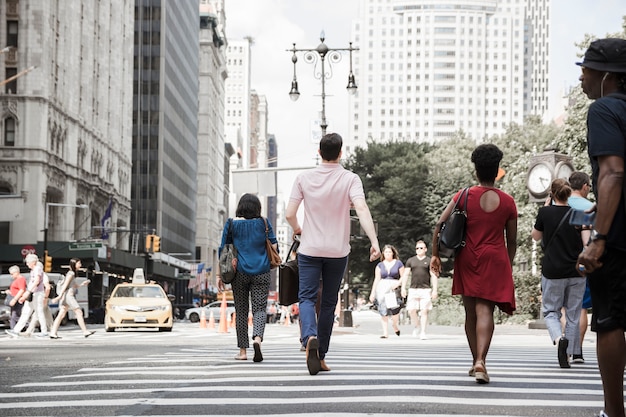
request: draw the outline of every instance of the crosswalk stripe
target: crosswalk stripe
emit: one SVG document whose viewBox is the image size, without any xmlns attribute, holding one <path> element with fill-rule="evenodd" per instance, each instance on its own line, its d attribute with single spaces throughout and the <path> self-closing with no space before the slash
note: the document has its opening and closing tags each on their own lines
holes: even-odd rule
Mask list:
<svg viewBox="0 0 626 417">
<path fill-rule="evenodd" d="M 479 409 L 486 406 L 501 410 L 576 408 L 582 410 L 600 410 L 603 404 L 601 381 L 594 361 L 567 369 L 559 369 L 554 349 L 499 345 L 492 347 L 488 360 L 488 368 L 493 383 L 479 386 L 467 373 L 471 360 L 467 346 L 457 340 L 451 344 L 416 345 L 413 340 L 401 340 L 396 344 L 364 344 L 361 336 L 352 335 L 333 345 L 329 363 L 334 371 L 313 377 L 308 375 L 304 357 L 297 344 L 284 340 L 274 340 L 263 345 L 264 362 L 233 361 L 235 349 L 211 345 L 183 349 L 157 354 L 141 354 L 122 360 L 111 361 L 100 367 L 86 367 L 44 380 L 13 385 L 17 392 L 0 393 L 0 410 L 41 409 L 59 407 L 79 407 L 99 409 L 133 407 L 155 407 L 150 411 L 161 416 L 158 407 L 181 407 L 179 416 L 185 414 L 185 407 L 202 407 L 221 406 L 205 415 L 225 416 L 243 406 L 263 412 L 265 407 L 285 406 L 288 411 L 305 406 L 305 411 L 295 414 L 262 414 L 258 416 L 278 417 L 311 415 L 329 417 L 384 416 L 376 411 L 398 403 L 420 409 L 424 404 L 474 407 L 479 411 L 464 416 L 503 417 L 510 414 L 484 414 Z M 332 413 L 314 412 L 315 406 L 321 404 L 360 408 L 365 404 L 375 406 L 374 413 Z M 464 414 L 435 414 L 440 417 Z"/>
</svg>

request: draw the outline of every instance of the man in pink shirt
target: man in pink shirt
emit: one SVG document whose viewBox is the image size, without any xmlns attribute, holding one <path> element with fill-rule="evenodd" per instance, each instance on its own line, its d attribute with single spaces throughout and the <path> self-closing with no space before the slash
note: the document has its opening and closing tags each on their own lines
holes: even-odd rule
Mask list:
<svg viewBox="0 0 626 417">
<path fill-rule="evenodd" d="M 341 136 L 333 132 L 321 138 L 318 152 L 322 159 L 322 164 L 315 168 L 299 175 L 295 180 L 286 212 L 286 218 L 296 235 L 301 235 L 298 252 L 301 341 L 306 348 L 307 367 L 311 375 L 330 370 L 325 361 L 334 322 L 334 313 L 338 298 L 340 285 L 347 265 L 350 248 L 350 207 L 355 207 L 361 226 L 371 242 L 370 262 L 380 257 L 380 249 L 373 221 L 365 199 L 362 182 L 356 174 L 346 170 L 340 165 L 342 142 Z M 315 309 L 321 278 L 322 287 L 320 312 L 317 318 Z M 297 210 L 304 201 L 304 221 L 301 227 L 297 218 Z"/>
</svg>

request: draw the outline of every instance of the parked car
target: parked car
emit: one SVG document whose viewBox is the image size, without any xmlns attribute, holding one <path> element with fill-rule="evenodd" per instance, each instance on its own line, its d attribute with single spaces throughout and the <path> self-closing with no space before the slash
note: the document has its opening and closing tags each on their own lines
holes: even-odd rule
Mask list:
<svg viewBox="0 0 626 417">
<path fill-rule="evenodd" d="M 10 326 L 10 319 L 11 311 L 9 306 L 5 306 L 4 304 L 4 300 L 2 300 L 2 304 L 0 304 L 0 326 L 7 328 L 11 327 Z"/>
<path fill-rule="evenodd" d="M 202 310 L 204 310 L 205 314 L 206 320 L 209 320 L 212 312 L 215 322 L 219 322 L 221 317 L 221 301 L 216 301 L 206 305 L 202 307 L 198 307 L 187 309 L 185 313 L 185 317 L 192 322 L 196 322 L 200 321 Z M 226 315 L 229 320 L 231 315 L 235 312 L 234 301 L 227 301 Z"/>
<path fill-rule="evenodd" d="M 171 302 L 168 296 L 160 285 L 156 284 L 132 283 L 121 283 L 116 286 L 106 303 L 104 324 L 106 332 L 111 332 L 118 328 L 157 328 L 161 331 L 171 331 L 173 324 L 173 310 Z"/>
</svg>

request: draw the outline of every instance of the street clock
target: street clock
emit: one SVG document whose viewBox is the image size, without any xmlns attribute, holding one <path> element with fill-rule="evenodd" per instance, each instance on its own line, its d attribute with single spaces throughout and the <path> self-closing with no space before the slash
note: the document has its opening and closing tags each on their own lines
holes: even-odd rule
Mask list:
<svg viewBox="0 0 626 417">
<path fill-rule="evenodd" d="M 527 177 L 527 186 L 529 193 L 529 200 L 532 202 L 544 202 L 546 198 L 549 194 L 552 181 L 557 178 L 563 178 L 568 179 L 570 175 L 574 172 L 574 168 L 571 162 L 572 158 L 566 155 L 558 153 L 553 150 L 549 149 L 540 154 L 531 157 Z"/>
</svg>

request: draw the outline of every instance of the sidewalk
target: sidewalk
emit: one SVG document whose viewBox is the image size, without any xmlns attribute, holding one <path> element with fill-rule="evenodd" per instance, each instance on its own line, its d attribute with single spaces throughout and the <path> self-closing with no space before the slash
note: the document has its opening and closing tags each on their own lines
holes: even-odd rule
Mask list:
<svg viewBox="0 0 626 417">
<path fill-rule="evenodd" d="M 551 347 L 550 337 L 546 329 L 530 328 L 526 325 L 496 325 L 492 344 L 497 345 L 536 346 Z M 382 334 L 381 318 L 377 311 L 370 310 L 352 311 L 352 317 L 353 327 L 346 327 L 336 326 L 333 330 L 333 335 L 366 335 L 377 336 Z M 459 339 L 466 343 L 465 331 L 463 326 L 451 326 L 429 325 L 427 329 L 428 341 L 433 344 Z M 595 351 L 596 337 L 593 332 L 587 331 L 584 343 L 584 349 L 587 355 L 591 355 L 591 350 Z M 411 336 L 413 327 L 407 323 L 399 326 L 402 338 L 416 339 Z M 391 334 L 391 323 L 389 323 L 389 331 Z"/>
</svg>

